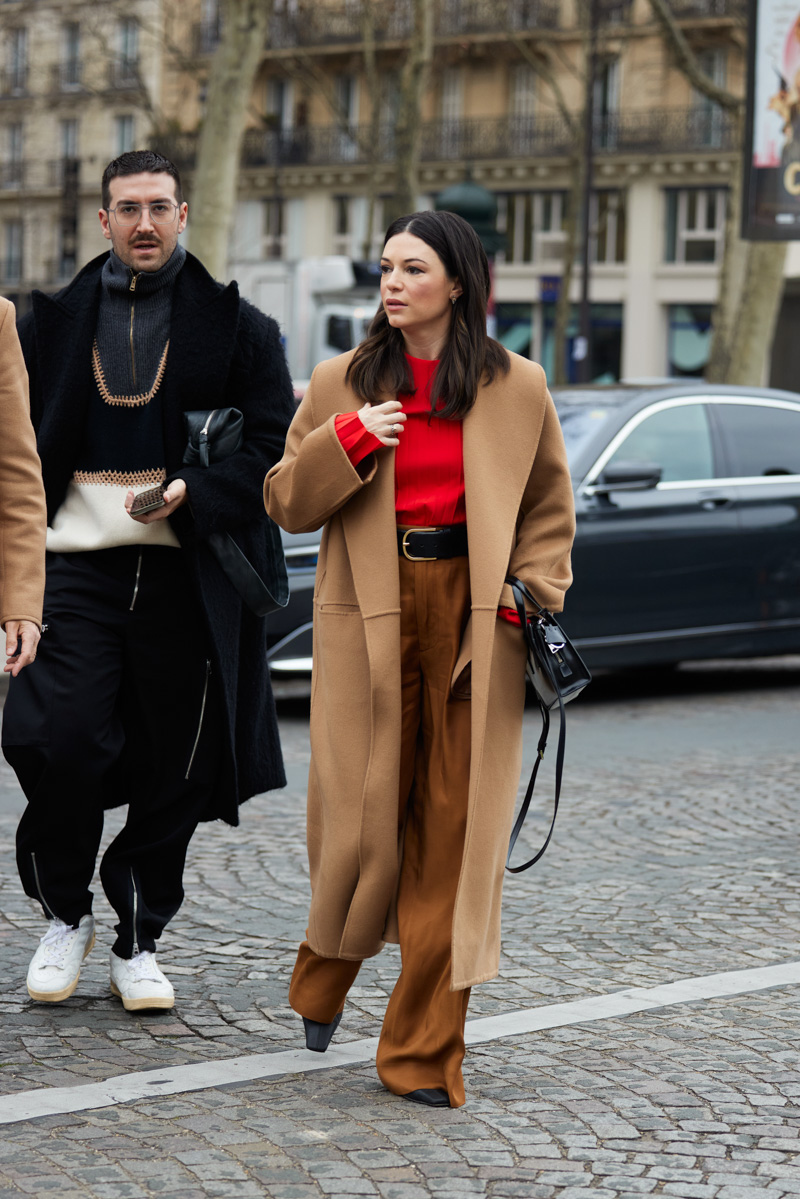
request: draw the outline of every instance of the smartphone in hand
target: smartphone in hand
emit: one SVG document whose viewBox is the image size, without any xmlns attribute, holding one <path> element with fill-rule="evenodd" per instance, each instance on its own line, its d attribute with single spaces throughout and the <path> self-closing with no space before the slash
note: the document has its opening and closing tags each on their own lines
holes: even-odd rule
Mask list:
<svg viewBox="0 0 800 1199">
<path fill-rule="evenodd" d="M 164 495 L 165 485 L 163 484 L 139 493 L 135 495 L 130 512 L 130 516 L 140 515 L 159 508 L 165 505 Z"/>
</svg>

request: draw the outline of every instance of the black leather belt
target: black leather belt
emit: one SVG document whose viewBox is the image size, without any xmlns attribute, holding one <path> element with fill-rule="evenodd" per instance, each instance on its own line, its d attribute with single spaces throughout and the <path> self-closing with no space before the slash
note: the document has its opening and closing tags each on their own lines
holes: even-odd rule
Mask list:
<svg viewBox="0 0 800 1199">
<path fill-rule="evenodd" d="M 466 523 L 448 526 L 402 529 L 397 529 L 398 552 L 411 561 L 426 561 L 438 559 L 447 559 L 459 556 L 466 556 L 468 552 L 467 530 Z"/>
</svg>

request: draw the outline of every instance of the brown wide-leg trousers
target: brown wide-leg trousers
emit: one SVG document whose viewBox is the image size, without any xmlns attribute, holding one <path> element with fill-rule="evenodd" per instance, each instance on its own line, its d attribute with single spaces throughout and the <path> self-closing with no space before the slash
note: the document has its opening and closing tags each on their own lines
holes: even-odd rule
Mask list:
<svg viewBox="0 0 800 1199">
<path fill-rule="evenodd" d="M 402 968 L 385 1013 L 376 1062 L 380 1079 L 390 1091 L 402 1095 L 419 1088 L 446 1089 L 452 1108 L 465 1103 L 461 1066 L 465 1050 L 463 1035 L 470 990 L 450 991 L 453 914 L 465 836 L 469 781 L 470 739 L 470 701 L 451 698 L 450 685 L 470 607 L 468 558 L 412 563 L 401 556 L 402 730 L 398 836 L 404 827 L 403 855 L 398 895 L 398 918 Z M 294 1010 L 309 1019 L 329 1024 L 340 1010 L 362 963 L 319 957 L 304 941 L 299 950 L 288 998 Z"/>
</svg>

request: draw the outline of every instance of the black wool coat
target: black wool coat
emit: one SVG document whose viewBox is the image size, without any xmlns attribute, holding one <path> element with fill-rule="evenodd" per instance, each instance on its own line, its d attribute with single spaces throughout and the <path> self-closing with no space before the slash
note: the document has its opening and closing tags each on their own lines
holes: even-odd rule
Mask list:
<svg viewBox="0 0 800 1199">
<path fill-rule="evenodd" d="M 223 763 L 215 795 L 204 817 L 238 824 L 238 804 L 258 793 L 286 785 L 266 656 L 266 621 L 247 610 L 203 539 L 212 532 L 230 532 L 258 571 L 266 574 L 268 549 L 262 495 L 265 472 L 282 457 L 286 432 L 294 412 L 293 391 L 276 323 L 242 298 L 235 283 L 224 286 L 213 279 L 198 260 L 189 254 L 175 282 L 167 367 L 161 387 L 167 479 L 179 476 L 186 481 L 190 501 L 169 517 L 180 543 L 208 627 L 214 673 L 224 702 Z M 101 273 L 107 253 L 91 261 L 66 288 L 51 296 L 35 290 L 31 310 L 19 322 L 19 332 L 30 380 L 31 408 L 46 489 L 48 523 L 61 505 L 77 464 L 94 382 L 91 361 L 101 290 Z M 244 442 L 237 454 L 207 468 L 181 466 L 187 441 L 182 412 L 231 406 L 244 415 Z"/>
</svg>

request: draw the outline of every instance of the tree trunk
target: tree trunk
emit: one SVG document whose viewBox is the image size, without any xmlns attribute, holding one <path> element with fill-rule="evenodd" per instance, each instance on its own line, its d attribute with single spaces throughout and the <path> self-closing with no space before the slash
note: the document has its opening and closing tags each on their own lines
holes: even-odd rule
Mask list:
<svg viewBox="0 0 800 1199">
<path fill-rule="evenodd" d="M 569 190 L 567 194 L 567 211 L 566 236 L 559 292 L 555 310 L 553 334 L 553 384 L 562 385 L 569 381 L 566 354 L 568 328 L 571 316 L 571 285 L 578 244 L 578 226 L 583 199 L 584 181 L 585 99 L 579 114 L 572 114 L 548 55 L 539 47 L 534 51 L 521 36 L 512 29 L 507 4 L 503 10 L 501 23 L 511 42 L 534 71 L 548 87 L 567 130 L 572 149 L 569 165 Z M 584 80 L 589 61 L 588 30 L 584 30 Z"/>
<path fill-rule="evenodd" d="M 695 88 L 725 109 L 739 114 L 738 154 L 734 166 L 726 216 L 724 253 L 719 276 L 719 293 L 713 316 L 711 345 L 705 377 L 709 382 L 751 386 L 765 385 L 767 380 L 773 337 L 783 292 L 783 275 L 787 243 L 744 241 L 740 238 L 743 125 L 743 100 L 724 89 L 716 87 L 703 73 L 696 56 L 676 22 L 667 0 L 649 0 L 680 70 Z"/>
<path fill-rule="evenodd" d="M 217 278 L 223 277 L 226 269 L 230 232 L 234 214 L 241 147 L 247 111 L 257 70 L 262 59 L 272 6 L 271 0 L 224 0 L 221 7 L 222 27 L 221 39 L 213 59 L 208 81 L 205 117 L 199 134 L 188 234 L 188 248 L 201 259 L 211 274 Z"/>
<path fill-rule="evenodd" d="M 395 160 L 397 173 L 393 209 L 385 223 L 394 218 L 415 211 L 419 189 L 419 162 L 422 130 L 421 113 L 422 98 L 428 81 L 433 54 L 434 0 L 412 0 L 413 22 L 411 40 L 401 74 L 398 109 L 395 126 Z"/>
<path fill-rule="evenodd" d="M 744 251 L 742 275 L 744 282 L 735 307 L 729 350 L 728 367 L 723 378 L 712 380 L 745 386 L 763 386 L 767 384 L 771 350 L 779 310 L 783 294 L 783 274 L 787 248 L 784 242 L 750 242 L 739 244 Z"/>
<path fill-rule="evenodd" d="M 787 244 L 768 242 L 743 242 L 739 235 L 742 197 L 741 172 L 737 164 L 729 189 L 724 238 L 724 253 L 720 271 L 718 299 L 713 312 L 711 347 L 704 377 L 710 382 L 760 386 L 765 384 L 774 331 L 783 291 L 783 274 Z"/>
</svg>

